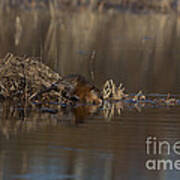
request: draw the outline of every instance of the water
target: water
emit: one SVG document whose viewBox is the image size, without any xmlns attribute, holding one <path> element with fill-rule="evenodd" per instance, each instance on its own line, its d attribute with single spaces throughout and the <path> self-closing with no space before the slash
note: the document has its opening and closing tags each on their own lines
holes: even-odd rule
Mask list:
<svg viewBox="0 0 180 180">
<path fill-rule="evenodd" d="M 134 109 L 124 111 L 121 116 L 116 116 L 110 121 L 106 120 L 99 114 L 91 116 L 87 116 L 79 123 L 75 124 L 72 117 L 70 117 L 63 121 L 58 115 L 48 115 L 44 114 L 39 116 L 35 113 L 23 122 L 18 121 L 6 120 L 2 121 L 0 138 L 1 148 L 0 155 L 1 179 L 5 180 L 28 179 L 104 179 L 153 179 L 168 179 L 169 176 L 176 180 L 180 177 L 178 171 L 148 171 L 144 166 L 146 160 L 152 157 L 145 154 L 145 140 L 147 136 L 151 136 L 158 137 L 159 140 L 166 140 L 171 143 L 173 143 L 180 138 L 179 130 L 180 126 L 179 117 L 179 108 L 162 108 L 160 109 L 145 109 L 140 113 Z M 177 160 L 180 157 L 173 154 L 166 157 Z M 158 157 L 154 156 L 155 160 Z"/>
<path fill-rule="evenodd" d="M 180 107 L 156 107 L 150 106 L 146 107 L 124 106 L 120 103 L 108 110 L 92 106 L 80 107 L 70 110 L 60 111 L 56 114 L 36 111 L 31 112 L 24 118 L 21 111 L 3 104 L 0 107 L 0 180 L 52 180 L 57 179 L 92 180 L 147 179 L 179 179 L 179 171 L 175 169 L 154 171 L 147 170 L 145 163 L 150 159 L 169 159 L 174 162 L 180 158 L 172 149 L 173 144 L 180 139 L 179 129 L 180 125 Z M 112 78 L 116 83 L 123 82 L 129 93 L 135 93 L 141 89 L 146 93 L 168 93 L 179 94 L 180 88 L 179 70 L 180 66 L 179 60 L 180 56 L 179 51 L 180 44 L 179 17 L 173 14 L 137 14 L 113 12 L 100 13 L 83 10 L 71 13 L 59 12 L 57 17 L 51 17 L 48 12 L 37 11 L 13 12 L 8 15 L 4 14 L 0 20 L 0 56 L 3 57 L 9 51 L 20 55 L 41 56 L 44 63 L 63 75 L 71 73 L 80 73 L 90 79 L 94 73 L 94 83 L 101 88 L 105 80 Z M 164 140 L 171 144 L 171 152 L 169 156 L 166 147 L 161 155 L 147 155 L 145 142 L 148 136 L 157 137 L 157 142 Z M 91 64 L 88 58 L 94 49 L 96 53 L 96 60 Z M 151 150 L 156 149 L 151 145 Z"/>
</svg>

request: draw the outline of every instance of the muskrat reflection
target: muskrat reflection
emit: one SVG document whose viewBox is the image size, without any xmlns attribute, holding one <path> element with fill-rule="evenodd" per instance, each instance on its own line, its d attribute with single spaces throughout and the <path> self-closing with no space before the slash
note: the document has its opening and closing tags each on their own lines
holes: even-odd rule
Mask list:
<svg viewBox="0 0 180 180">
<path fill-rule="evenodd" d="M 87 117 L 91 117 L 99 113 L 99 108 L 96 106 L 81 106 L 70 108 L 65 108 L 59 107 L 59 109 L 52 109 L 44 107 L 33 109 L 21 107 L 16 108 L 18 107 L 13 106 L 10 102 L 6 101 L 6 102 L 0 104 L 1 113 L 0 116 L 0 133 L 8 138 L 13 135 L 16 135 L 29 132 L 38 129 L 45 129 L 49 127 L 50 126 L 63 126 L 61 127 L 77 126 L 82 123 L 84 123 Z"/>
<path fill-rule="evenodd" d="M 74 116 L 75 118 L 75 122 L 78 123 L 83 123 L 84 119 L 85 121 L 88 116 L 88 118 L 99 114 L 100 112 L 100 107 L 96 105 L 87 105 L 85 106 L 78 106 L 74 108 L 73 109 Z"/>
</svg>

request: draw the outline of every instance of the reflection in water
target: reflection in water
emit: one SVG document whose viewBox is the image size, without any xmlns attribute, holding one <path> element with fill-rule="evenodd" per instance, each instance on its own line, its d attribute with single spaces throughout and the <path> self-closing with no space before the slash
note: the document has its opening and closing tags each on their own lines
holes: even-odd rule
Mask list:
<svg viewBox="0 0 180 180">
<path fill-rule="evenodd" d="M 82 9 L 81 11 L 75 12 L 58 12 L 55 17 L 50 17 L 49 12 L 36 11 L 16 12 L 12 11 L 8 16 L 6 14 L 2 15 L 0 22 L 1 27 L 0 32 L 1 42 L 0 40 L 1 49 L 0 56 L 4 57 L 7 52 L 14 52 L 19 55 L 26 54 L 32 56 L 41 56 L 44 62 L 63 75 L 71 73 L 80 73 L 90 78 L 90 69 L 93 67 L 96 84 L 101 87 L 105 80 L 111 78 L 117 82 L 123 82 L 127 88 L 132 92 L 143 89 L 147 92 L 152 92 L 167 93 L 170 91 L 179 92 L 179 60 L 180 56 L 178 52 L 179 42 L 179 17 L 172 14 L 148 14 L 110 13 L 109 11 L 102 13 Z M 96 58 L 92 66 L 89 60 L 89 56 L 93 49 L 96 53 Z"/>
<path fill-rule="evenodd" d="M 175 100 L 178 102 L 176 105 L 169 103 L 169 99 L 160 97 L 160 98 L 156 97 L 155 101 L 149 99 L 139 100 L 133 100 L 132 98 L 128 100 L 112 101 L 104 101 L 102 105 L 88 105 L 79 104 L 71 106 L 70 105 L 65 107 L 60 104 L 45 104 L 38 107 L 38 106 L 31 107 L 14 105 L 13 102 L 5 101 L 0 104 L 1 111 L 0 120 L 0 132 L 8 138 L 9 138 L 10 134 L 13 135 L 17 135 L 20 131 L 20 133 L 28 131 L 35 130 L 40 127 L 43 128 L 49 126 L 57 126 L 58 124 L 64 126 L 77 126 L 83 123 L 88 119 L 93 118 L 100 116 L 102 118 L 107 121 L 112 121 L 116 118 L 122 116 L 123 113 L 132 110 L 138 112 L 142 112 L 146 109 L 155 109 L 166 108 L 179 107 L 179 100 Z M 133 97 L 136 98 L 136 95 Z"/>
<path fill-rule="evenodd" d="M 113 104 L 105 103 L 103 107 L 91 106 L 79 106 L 68 109 L 56 106 L 56 108 L 26 109 L 21 107 L 17 109 L 8 104 L 1 104 L 0 113 L 0 179 L 4 180 L 35 179 L 43 180 L 50 179 L 90 179 L 97 180 L 104 179 L 108 180 L 113 179 L 179 179 L 179 174 L 175 171 L 150 172 L 145 169 L 144 163 L 147 158 L 144 147 L 146 137 L 150 135 L 173 142 L 180 138 L 179 107 L 161 107 L 155 108 L 151 105 L 143 107 L 143 104 L 123 104 L 127 102 L 120 102 Z M 41 56 L 44 62 L 63 75 L 71 73 L 81 73 L 90 79 L 93 68 L 95 84 L 101 88 L 106 80 L 111 78 L 117 82 L 121 81 L 129 91 L 134 93 L 141 88 L 146 93 L 152 92 L 165 93 L 179 93 L 180 89 L 179 70 L 180 66 L 178 49 L 180 32 L 179 24 L 179 17 L 172 14 L 147 14 L 115 13 L 110 11 L 102 13 L 82 9 L 77 12 L 64 12 L 60 11 L 52 17 L 46 12 L 30 10 L 25 12 L 21 11 L 1 14 L 0 23 L 0 57 L 4 57 L 7 52 L 14 52 L 19 55 L 25 54 L 31 56 Z M 96 58 L 93 63 L 89 63 L 89 57 L 93 49 L 96 53 Z M 169 155 L 174 160 L 180 157 Z"/>
<path fill-rule="evenodd" d="M 3 111 L 1 107 L 0 134 L 0 172 L 3 180 L 30 179 L 70 179 L 93 179 L 97 180 L 102 179 L 121 179 L 141 178 L 145 180 L 146 176 L 159 179 L 163 173 L 149 172 L 144 168 L 144 163 L 147 158 L 144 147 L 146 136 L 151 135 L 163 140 L 165 138 L 172 142 L 179 137 L 179 107 L 152 109 L 144 109 L 141 113 L 129 107 L 128 111 L 124 110 L 120 116 L 114 115 L 113 120 L 106 122 L 101 114 L 101 110 L 97 112 L 96 107 L 90 108 L 76 107 L 72 112 L 58 112 L 57 114 L 43 113 L 35 111 L 31 112 L 23 120 L 18 118 L 18 114 L 14 115 L 11 114 L 12 108 L 7 108 L 5 113 L 5 106 Z M 75 123 L 74 119 L 79 117 L 81 121 Z M 174 177 L 180 177 L 174 171 Z M 178 157 L 169 157 L 173 159 Z M 166 173 L 170 175 L 171 171 Z"/>
<path fill-rule="evenodd" d="M 64 127 L 77 127 L 78 124 L 83 122 L 87 116 L 90 117 L 89 114 L 93 114 L 97 111 L 97 107 L 93 106 L 82 106 L 76 107 L 70 112 L 69 110 L 59 111 L 56 115 L 52 114 L 39 112 L 28 112 L 27 116 L 22 119 L 22 109 L 16 109 L 7 102 L 3 103 L 1 108 L 0 129 L 0 133 L 1 137 L 4 136 L 8 139 L 9 144 L 5 152 L 1 151 L 0 156 L 0 167 L 2 168 L 0 172 L 3 172 L 2 179 L 48 179 L 46 180 L 55 179 L 84 179 L 86 176 L 88 180 L 94 177 L 97 179 L 103 179 L 105 175 L 105 177 L 111 180 L 112 174 L 111 170 L 112 168 L 112 154 L 110 153 L 99 152 L 95 150 L 90 150 L 82 148 L 72 148 L 66 147 L 62 145 L 56 145 L 47 139 L 46 145 L 48 150 L 44 149 L 44 145 L 41 147 L 42 142 L 37 144 L 41 148 L 34 149 L 32 153 L 30 149 L 34 147 L 29 147 L 27 150 L 25 145 L 22 145 L 22 148 L 18 147 L 18 142 L 16 137 L 20 136 L 25 137 L 29 134 L 31 134 L 42 131 L 47 131 L 56 127 L 67 130 L 69 130 Z M 14 157 L 6 155 L 13 151 L 21 151 Z M 94 172 L 94 168 L 95 169 L 100 167 L 104 170 L 100 174 Z M 98 160 L 97 167 L 94 166 L 94 160 Z M 49 152 L 51 153 L 44 158 L 42 155 Z M 0 142 L 3 144 L 4 140 L 0 138 Z M 10 169 L 13 168 L 13 172 L 9 172 Z M 62 133 L 61 135 L 63 136 L 66 134 Z M 52 156 L 49 160 L 48 156 Z M 21 137 L 20 139 L 19 139 L 21 144 Z M 6 146 L 0 146 L 4 148 Z M 13 145 L 13 148 L 9 147 Z M 89 162 L 89 157 L 91 159 Z"/>
</svg>

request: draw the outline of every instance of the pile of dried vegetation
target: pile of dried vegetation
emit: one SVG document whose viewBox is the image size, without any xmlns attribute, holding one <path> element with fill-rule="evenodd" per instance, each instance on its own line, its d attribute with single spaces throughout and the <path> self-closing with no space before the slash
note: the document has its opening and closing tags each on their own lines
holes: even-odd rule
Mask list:
<svg viewBox="0 0 180 180">
<path fill-rule="evenodd" d="M 111 80 L 107 80 L 104 85 L 101 91 L 100 91 L 92 84 L 83 77 L 79 75 L 70 75 L 68 79 L 67 77 L 62 77 L 57 73 L 41 62 L 39 58 L 27 57 L 17 57 L 10 53 L 8 53 L 5 58 L 0 61 L 0 95 L 1 99 L 6 100 L 11 100 L 15 103 L 20 103 L 21 105 L 28 104 L 34 104 L 58 103 L 67 105 L 76 103 L 77 101 L 87 103 L 94 103 L 90 99 L 98 100 L 102 100 L 94 104 L 100 104 L 100 105 L 109 103 L 112 104 L 117 102 L 122 101 L 129 104 L 139 104 L 144 105 L 148 104 L 169 105 L 173 106 L 180 104 L 180 100 L 172 97 L 169 94 L 166 98 L 158 97 L 152 97 L 146 96 L 140 91 L 134 95 L 130 95 L 125 93 L 125 89 L 122 84 L 118 86 Z M 82 94 L 86 96 L 84 100 Z"/>
<path fill-rule="evenodd" d="M 62 77 L 47 66 L 40 62 L 40 58 L 20 57 L 15 56 L 9 52 L 4 59 L 0 63 L 0 95 L 2 99 L 10 99 L 16 102 L 20 102 L 43 101 L 43 102 L 50 101 L 62 102 L 65 98 L 62 94 L 62 92 L 69 88 L 69 92 L 71 87 L 69 83 L 63 82 Z M 58 86 L 58 87 L 54 85 L 59 82 L 61 82 Z"/>
</svg>

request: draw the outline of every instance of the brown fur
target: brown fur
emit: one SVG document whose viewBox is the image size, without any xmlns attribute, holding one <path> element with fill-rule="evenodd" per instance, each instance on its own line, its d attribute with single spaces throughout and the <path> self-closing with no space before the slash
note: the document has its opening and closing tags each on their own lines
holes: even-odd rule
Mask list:
<svg viewBox="0 0 180 180">
<path fill-rule="evenodd" d="M 69 75 L 63 78 L 64 80 L 69 82 L 70 83 L 75 87 L 73 94 L 79 97 L 80 102 L 86 103 L 99 104 L 103 101 L 102 100 L 100 96 L 100 92 L 93 84 L 86 80 L 83 76 L 79 75 Z"/>
</svg>

